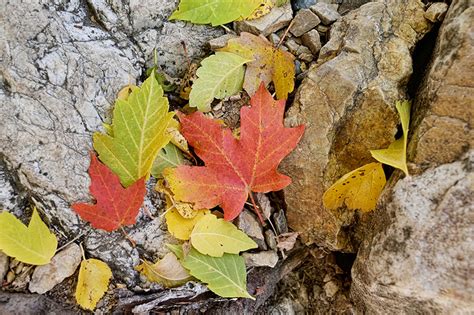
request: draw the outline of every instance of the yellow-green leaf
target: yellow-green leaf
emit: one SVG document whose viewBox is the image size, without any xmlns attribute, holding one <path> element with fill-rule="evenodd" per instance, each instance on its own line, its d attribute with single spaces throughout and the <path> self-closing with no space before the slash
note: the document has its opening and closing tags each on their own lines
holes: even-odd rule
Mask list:
<svg viewBox="0 0 474 315">
<path fill-rule="evenodd" d="M 359 209 L 362 211 L 367 212 L 375 209 L 379 197 L 386 183 L 385 175 L 381 163 L 370 163 L 346 174 L 337 181 L 324 193 L 323 198 L 324 206 L 329 209 L 336 209 L 340 207 L 344 204 L 350 209 L 354 210 Z"/>
<path fill-rule="evenodd" d="M 136 270 L 146 276 L 149 281 L 158 283 L 168 288 L 175 287 L 183 284 L 192 278 L 191 277 L 186 269 L 184 269 L 178 260 L 176 256 L 172 253 L 168 253 L 160 260 L 153 264 L 145 260 L 143 263 L 136 267 Z"/>
<path fill-rule="evenodd" d="M 191 218 L 184 218 L 175 207 L 172 209 L 167 211 L 165 215 L 168 231 L 175 237 L 180 240 L 189 240 L 192 232 L 195 225 L 202 217 L 206 216 L 210 216 L 210 211 L 206 209 L 197 211 L 195 216 Z"/>
<path fill-rule="evenodd" d="M 225 24 L 239 19 L 248 17 L 260 4 L 262 0 L 181 0 L 178 9 L 170 16 L 170 20 L 176 19 L 188 21 L 198 24 L 211 24 L 214 26 Z"/>
<path fill-rule="evenodd" d="M 275 87 L 277 99 L 286 99 L 289 93 L 293 91 L 294 87 L 295 71 L 294 62 L 294 56 L 287 52 L 276 48 L 266 39 L 252 34 L 243 32 L 238 38 L 230 39 L 225 47 L 219 50 L 237 54 L 245 58 L 255 60 L 248 63 L 245 74 L 243 88 L 252 97 L 263 81 L 267 87 L 272 80 Z"/>
<path fill-rule="evenodd" d="M 277 4 L 276 1 L 278 0 L 260 0 L 262 1 L 260 5 L 252 12 L 253 13 L 244 19 L 249 20 L 251 20 L 259 18 L 269 13 L 272 9 Z"/>
<path fill-rule="evenodd" d="M 209 255 L 215 257 L 220 257 L 225 253 L 237 254 L 248 249 L 257 248 L 257 244 L 244 233 L 238 229 L 235 225 L 223 219 L 219 219 L 214 215 L 205 215 L 196 224 L 191 234 L 191 245 L 203 254 Z"/>
<path fill-rule="evenodd" d="M 387 149 L 373 150 L 370 151 L 373 157 L 380 162 L 402 170 L 407 176 L 409 175 L 406 162 L 406 154 L 408 131 L 409 131 L 410 115 L 411 104 L 410 101 L 396 101 L 396 107 L 399 114 L 402 126 L 403 133 L 402 138 L 395 140 Z"/>
<path fill-rule="evenodd" d="M 34 209 L 29 225 L 26 226 L 12 214 L 5 211 L 0 214 L 0 250 L 9 256 L 13 257 L 22 262 L 34 265 L 44 265 L 49 263 L 56 252 L 57 246 L 57 237 L 52 233 L 41 219 L 36 209 Z"/>
<path fill-rule="evenodd" d="M 232 53 L 224 52 L 219 52 L 205 59 L 201 62 L 201 66 L 196 73 L 198 77 L 193 84 L 188 104 L 192 107 L 197 107 L 200 112 L 207 112 L 211 110 L 211 103 L 215 98 L 220 99 L 233 95 L 241 90 L 244 78 L 244 64 L 253 60 L 248 59 Z"/>
<path fill-rule="evenodd" d="M 84 309 L 93 311 L 95 308 L 98 302 L 104 295 L 108 288 L 109 282 L 112 277 L 112 273 L 111 270 L 107 264 L 97 259 L 89 259 L 81 261 L 81 263 L 75 295 L 77 303 Z"/>
<path fill-rule="evenodd" d="M 241 256 L 233 254 L 225 254 L 221 257 L 213 257 L 199 253 L 194 247 L 186 254 L 178 250 L 175 252 L 177 246 L 168 246 L 176 255 L 180 260 L 184 268 L 186 268 L 192 276 L 207 284 L 208 288 L 213 292 L 220 296 L 229 298 L 240 297 L 254 299 L 247 291 L 246 286 L 246 269 L 244 260 Z"/>
<path fill-rule="evenodd" d="M 157 178 L 162 178 L 162 173 L 165 168 L 172 167 L 176 167 L 185 164 L 185 160 L 183 155 L 181 151 L 172 143 L 168 143 L 165 147 L 161 149 L 158 155 L 153 164 L 151 172 L 152 175 Z"/>
<path fill-rule="evenodd" d="M 174 114 L 168 111 L 168 101 L 163 95 L 163 91 L 153 75 L 144 82 L 140 88 L 134 88 L 126 100 L 117 99 L 113 114 L 112 135 L 99 133 L 95 133 L 93 137 L 95 150 L 99 153 L 100 160 L 110 168 L 119 177 L 122 184 L 127 187 L 143 177 L 148 178 L 154 161 L 159 151 L 170 141 L 171 137 L 167 131 L 168 126 Z"/>
</svg>

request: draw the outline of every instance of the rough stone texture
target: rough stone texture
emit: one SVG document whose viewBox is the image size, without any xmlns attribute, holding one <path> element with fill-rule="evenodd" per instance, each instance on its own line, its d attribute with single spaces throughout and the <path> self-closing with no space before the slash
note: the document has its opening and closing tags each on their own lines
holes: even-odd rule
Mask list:
<svg viewBox="0 0 474 315">
<path fill-rule="evenodd" d="M 246 20 L 242 21 L 234 22 L 234 28 L 238 33 L 243 32 L 247 32 L 252 33 L 256 35 L 260 35 L 267 36 L 272 33 L 277 31 L 285 27 L 290 23 L 293 18 L 293 12 L 290 4 L 289 3 L 279 7 L 274 7 L 271 12 L 264 16 L 254 20 Z"/>
<path fill-rule="evenodd" d="M 239 216 L 235 222 L 238 228 L 247 234 L 251 238 L 255 241 L 260 249 L 266 250 L 267 248 L 260 223 L 256 217 L 256 216 L 249 212 L 248 210 L 244 209 Z"/>
<path fill-rule="evenodd" d="M 24 216 L 25 206 L 32 203 L 42 209 L 50 226 L 54 226 L 62 244 L 78 236 L 83 238 L 87 253 L 105 261 L 113 268 L 115 279 L 133 287 L 138 277 L 133 268 L 139 261 L 139 251 L 145 249 L 151 255 L 157 254 L 163 248 L 161 241 L 168 236 L 160 228 L 160 221 L 152 222 L 142 212 L 134 228 L 127 228 L 128 233 L 137 243 L 137 247 L 132 248 L 121 232 L 109 233 L 91 230 L 89 225 L 79 220 L 70 207 L 73 202 L 91 200 L 88 190 L 89 178 L 87 172 L 93 132 L 101 130 L 103 121 L 110 121 L 110 114 L 116 94 L 122 87 L 140 77 L 145 67 L 145 60 L 153 59 L 152 49 L 157 48 L 158 62 L 169 75 L 176 77 L 186 70 L 187 64 L 181 40 L 185 40 L 188 54 L 193 61 L 207 53 L 203 49 L 207 41 L 223 34 L 223 29 L 178 22 L 168 22 L 167 18 L 175 8 L 178 1 L 158 0 L 148 1 L 110 1 L 100 0 L 80 1 L 57 0 L 46 4 L 43 0 L 25 2 L 11 1 L 1 9 L 2 29 L 0 36 L 0 118 L 2 124 L 0 131 L 0 206 L 18 216 Z M 146 207 L 155 215 L 161 206 L 160 200 L 149 184 Z"/>
<path fill-rule="evenodd" d="M 352 271 L 353 283 L 351 287 L 351 293 L 361 313 L 376 314 L 409 314 L 413 313 L 434 314 L 457 314 L 468 313 L 474 309 L 474 268 L 472 262 L 474 258 L 474 178 L 473 174 L 474 158 L 474 150 L 463 160 L 450 164 L 445 164 L 429 170 L 419 176 L 404 178 L 396 183 L 390 193 L 386 194 L 381 206 L 367 232 L 372 234 L 362 244 Z"/>
<path fill-rule="evenodd" d="M 303 240 L 308 243 L 315 243 L 334 249 L 353 250 L 344 228 L 352 223 L 355 212 L 339 211 L 330 212 L 322 206 L 322 193 L 343 174 L 372 161 L 369 149 L 383 148 L 393 141 L 399 121 L 394 107 L 395 101 L 406 97 L 404 88 L 412 73 L 412 62 L 410 51 L 421 37 L 431 28 L 424 16 L 423 4 L 416 0 L 388 0 L 367 4 L 351 12 L 331 27 L 331 40 L 321 49 L 318 64 L 309 70 L 306 78 L 296 93 L 295 100 L 287 114 L 286 123 L 289 127 L 305 123 L 306 129 L 302 140 L 295 150 L 282 162 L 282 171 L 292 175 L 293 183 L 285 189 L 289 227 L 302 233 Z"/>
<path fill-rule="evenodd" d="M 302 43 L 311 50 L 312 53 L 316 56 L 319 52 L 321 48 L 321 44 L 319 32 L 316 30 L 311 30 L 301 36 Z"/>
<path fill-rule="evenodd" d="M 65 279 L 73 275 L 75 271 L 81 262 L 82 259 L 80 247 L 76 244 L 73 243 L 63 250 L 54 256 L 50 263 L 46 265 L 36 267 L 33 273 L 29 286 L 29 290 L 34 293 L 43 294 L 51 290 L 55 286 L 60 283 Z"/>
<path fill-rule="evenodd" d="M 230 39 L 236 38 L 237 36 L 233 34 L 226 34 L 216 38 L 212 39 L 208 42 L 210 49 L 214 51 L 221 48 L 225 47 Z"/>
<path fill-rule="evenodd" d="M 455 161 L 474 145 L 474 133 L 472 129 L 474 116 L 474 38 L 473 34 L 474 24 L 474 8 L 470 0 L 459 0 L 452 3 L 440 31 L 434 53 L 434 58 L 426 78 L 416 98 L 414 106 L 416 110 L 415 117 L 412 140 L 410 144 L 411 159 L 421 170 L 425 168 Z"/>
<path fill-rule="evenodd" d="M 307 9 L 303 9 L 298 12 L 293 20 L 293 24 L 290 28 L 290 31 L 294 36 L 299 37 L 310 30 L 317 26 L 321 22 L 317 15 L 312 12 L 311 10 Z"/>
<path fill-rule="evenodd" d="M 78 315 L 83 313 L 79 311 L 65 308 L 45 295 L 14 293 L 4 292 L 0 289 L 0 314 L 17 315 L 35 315 L 39 314 L 58 315 Z"/>
<path fill-rule="evenodd" d="M 0 251 L 0 284 L 3 283 L 3 279 L 4 279 L 8 271 L 9 267 L 9 258 L 4 253 Z"/>
<path fill-rule="evenodd" d="M 278 255 L 276 251 L 270 250 L 268 251 L 263 251 L 256 253 L 243 253 L 242 256 L 244 258 L 245 262 L 247 268 L 252 267 L 269 267 L 273 268 L 278 262 Z"/>
<path fill-rule="evenodd" d="M 323 24 L 328 25 L 334 22 L 340 18 L 340 16 L 336 8 L 336 10 L 329 4 L 324 3 L 320 2 L 310 7 L 310 8 L 320 19 Z"/>
<path fill-rule="evenodd" d="M 448 9 L 448 4 L 441 2 L 436 2 L 432 4 L 431 4 L 423 16 L 432 22 L 439 22 L 443 20 Z"/>
</svg>

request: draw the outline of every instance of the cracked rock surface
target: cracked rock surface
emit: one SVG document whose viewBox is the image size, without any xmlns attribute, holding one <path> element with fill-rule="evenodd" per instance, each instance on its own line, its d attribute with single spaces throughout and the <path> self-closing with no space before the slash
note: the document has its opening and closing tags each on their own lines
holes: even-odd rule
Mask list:
<svg viewBox="0 0 474 315">
<path fill-rule="evenodd" d="M 0 157 L 0 207 L 26 219 L 30 213 L 24 211 L 30 203 L 36 204 L 43 212 L 48 223 L 55 228 L 62 244 L 82 234 L 88 253 L 105 261 L 113 267 L 116 279 L 132 287 L 139 281 L 134 268 L 142 254 L 157 255 L 162 247 L 162 243 L 168 237 L 161 228 L 160 218 L 153 220 L 141 214 L 136 225 L 127 231 L 137 243 L 137 248 L 132 248 L 121 232 L 111 233 L 92 231 L 69 207 L 74 202 L 91 200 L 88 189 L 90 179 L 87 172 L 93 132 L 101 130 L 103 121 L 109 121 L 116 93 L 128 83 L 135 83 L 153 59 L 153 50 L 157 48 L 158 62 L 164 72 L 174 78 L 186 71 L 188 66 L 181 40 L 185 40 L 189 58 L 193 61 L 205 56 L 204 43 L 223 34 L 222 29 L 205 26 L 196 26 L 182 22 L 168 22 L 167 18 L 176 7 L 177 1 L 100 1 L 58 0 L 48 4 L 38 0 L 25 3 L 10 1 L 1 4 L 0 61 L 0 143 L 2 150 Z M 145 204 L 152 214 L 156 213 L 162 204 L 150 183 L 148 196 Z"/>
</svg>

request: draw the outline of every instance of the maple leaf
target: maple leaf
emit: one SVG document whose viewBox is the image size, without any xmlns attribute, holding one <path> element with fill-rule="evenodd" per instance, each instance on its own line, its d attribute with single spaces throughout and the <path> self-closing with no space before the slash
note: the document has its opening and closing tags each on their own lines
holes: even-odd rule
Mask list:
<svg viewBox="0 0 474 315">
<path fill-rule="evenodd" d="M 139 180 L 131 186 L 127 188 L 123 188 L 118 177 L 105 165 L 101 163 L 93 153 L 91 153 L 91 163 L 89 169 L 90 179 L 91 177 L 90 191 L 96 200 L 96 204 L 75 203 L 72 207 L 84 220 L 90 222 L 93 227 L 98 229 L 102 229 L 110 232 L 117 229 L 122 226 L 136 223 L 136 217 L 141 206 L 146 192 L 144 178 Z"/>
<path fill-rule="evenodd" d="M 258 88 L 261 82 L 264 82 L 266 86 L 273 81 L 275 88 L 277 99 L 286 99 L 289 93 L 293 91 L 294 87 L 295 70 L 294 63 L 294 56 L 287 52 L 273 47 L 271 43 L 264 38 L 256 36 L 250 33 L 242 32 L 239 38 L 230 39 L 225 47 L 219 50 L 234 53 L 248 59 L 253 59 L 254 61 L 247 63 L 247 68 L 245 74 L 243 87 L 249 95 L 253 95 Z"/>
<path fill-rule="evenodd" d="M 231 220 L 239 215 L 250 192 L 266 192 L 280 190 L 290 184 L 291 180 L 288 176 L 278 173 L 277 168 L 282 159 L 294 149 L 304 132 L 304 126 L 299 126 L 295 128 L 284 128 L 283 120 L 285 101 L 275 101 L 262 84 L 258 91 L 250 100 L 251 107 L 241 107 L 241 131 L 240 140 L 234 137 L 231 130 L 198 112 L 188 115 L 179 114 L 182 128 L 182 132 L 199 157 L 205 162 L 205 166 L 180 166 L 174 169 L 165 169 L 164 176 L 168 182 L 177 200 L 195 203 L 194 208 L 211 208 L 221 204 L 224 211 L 225 220 Z"/>
</svg>

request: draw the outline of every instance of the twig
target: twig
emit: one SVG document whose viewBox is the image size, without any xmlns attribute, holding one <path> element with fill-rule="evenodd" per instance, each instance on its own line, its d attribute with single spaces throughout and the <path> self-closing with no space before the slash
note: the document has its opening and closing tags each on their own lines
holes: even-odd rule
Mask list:
<svg viewBox="0 0 474 315">
<path fill-rule="evenodd" d="M 74 242 L 83 236 L 83 233 L 80 234 L 73 239 L 57 249 L 56 252 L 56 253 L 60 251 Z"/>
<path fill-rule="evenodd" d="M 264 220 L 254 199 L 253 194 L 252 192 L 249 192 L 249 196 L 251 200 L 252 204 L 254 208 L 254 211 L 257 215 L 263 227 L 264 223 Z"/>
<path fill-rule="evenodd" d="M 277 46 L 275 47 L 278 49 L 280 47 L 288 33 L 289 30 L 293 24 L 295 20 L 293 19 L 290 23 L 286 30 L 285 31 Z"/>
<path fill-rule="evenodd" d="M 136 242 L 132 239 L 131 238 L 128 234 L 123 227 L 124 226 L 120 226 L 121 230 L 128 241 L 131 243 L 132 247 L 136 247 Z"/>
</svg>

